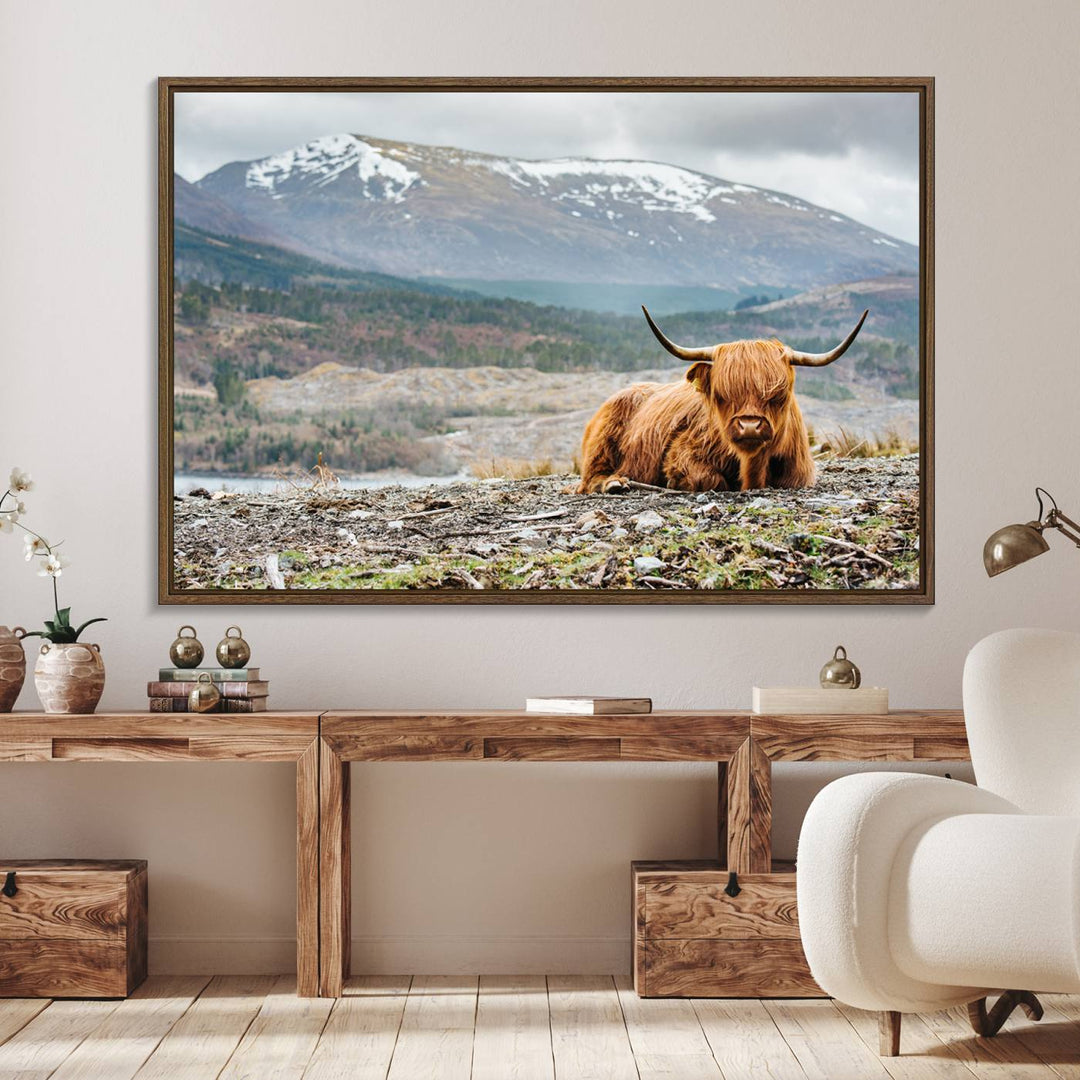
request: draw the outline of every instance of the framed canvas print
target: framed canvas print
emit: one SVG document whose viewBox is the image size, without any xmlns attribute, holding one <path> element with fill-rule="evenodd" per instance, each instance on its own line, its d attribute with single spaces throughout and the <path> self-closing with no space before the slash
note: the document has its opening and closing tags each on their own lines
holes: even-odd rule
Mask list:
<svg viewBox="0 0 1080 1080">
<path fill-rule="evenodd" d="M 409 603 L 933 603 L 933 79 L 160 79 L 160 598 L 162 602 Z"/>
</svg>

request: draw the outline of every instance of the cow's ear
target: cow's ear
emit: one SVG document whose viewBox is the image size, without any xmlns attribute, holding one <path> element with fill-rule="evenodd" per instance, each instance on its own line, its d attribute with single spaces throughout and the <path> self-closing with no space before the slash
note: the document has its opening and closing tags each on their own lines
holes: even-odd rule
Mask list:
<svg viewBox="0 0 1080 1080">
<path fill-rule="evenodd" d="M 697 362 L 690 366 L 686 372 L 686 379 L 693 384 L 698 391 L 705 392 L 709 379 L 711 366 L 710 362 Z"/>
</svg>

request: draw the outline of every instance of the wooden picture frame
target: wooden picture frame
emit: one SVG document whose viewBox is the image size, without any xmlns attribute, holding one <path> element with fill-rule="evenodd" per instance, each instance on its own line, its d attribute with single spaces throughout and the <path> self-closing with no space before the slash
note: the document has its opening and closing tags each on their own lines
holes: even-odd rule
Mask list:
<svg viewBox="0 0 1080 1080">
<path fill-rule="evenodd" d="M 158 474 L 159 545 L 158 596 L 160 604 L 342 604 L 430 603 L 651 604 L 933 604 L 934 598 L 934 83 L 933 77 L 710 78 L 242 78 L 163 77 L 158 80 L 159 130 L 159 417 Z M 176 310 L 174 192 L 175 108 L 178 94 L 270 94 L 291 92 L 409 94 L 434 93 L 616 93 L 901 94 L 915 97 L 918 119 L 918 415 L 918 506 L 917 577 L 909 587 L 800 588 L 787 584 L 773 588 L 669 588 L 664 586 L 539 588 L 494 587 L 465 572 L 460 587 L 281 587 L 281 577 L 258 582 L 259 587 L 191 586 L 178 580 L 174 534 L 177 501 L 174 496 L 174 370 Z"/>
</svg>

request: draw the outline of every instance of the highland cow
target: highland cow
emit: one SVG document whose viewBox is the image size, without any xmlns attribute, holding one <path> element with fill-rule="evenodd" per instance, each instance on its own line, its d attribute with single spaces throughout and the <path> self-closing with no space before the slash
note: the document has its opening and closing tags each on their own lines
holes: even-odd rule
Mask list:
<svg viewBox="0 0 1080 1080">
<path fill-rule="evenodd" d="M 637 383 L 615 394 L 603 404 L 587 425 L 582 442 L 580 492 L 619 492 L 633 482 L 690 491 L 755 489 L 764 487 L 803 488 L 814 486 L 815 470 L 808 434 L 794 391 L 796 366 L 822 367 L 840 358 L 854 341 L 869 313 L 865 310 L 852 332 L 830 352 L 818 354 L 796 351 L 776 340 L 735 341 L 706 348 L 687 348 L 674 344 L 662 333 L 643 306 L 646 322 L 665 350 L 689 364 L 684 380 L 673 383 Z"/>
</svg>

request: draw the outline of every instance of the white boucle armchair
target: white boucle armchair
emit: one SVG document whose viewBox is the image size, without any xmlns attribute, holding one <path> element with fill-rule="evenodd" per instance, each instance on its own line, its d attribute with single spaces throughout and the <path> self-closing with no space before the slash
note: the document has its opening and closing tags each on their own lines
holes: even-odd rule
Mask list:
<svg viewBox="0 0 1080 1080">
<path fill-rule="evenodd" d="M 862 773 L 830 783 L 813 801 L 803 825 L 798 848 L 797 899 L 803 945 L 813 976 L 827 993 L 854 1007 L 881 1011 L 882 1054 L 898 1054 L 901 1014 L 968 1004 L 973 1027 L 979 1035 L 992 1036 L 1018 1004 L 1035 1020 L 1043 1014 L 1033 991 L 1080 993 L 1077 926 L 1080 921 L 1080 635 L 1046 630 L 1011 630 L 991 635 L 972 648 L 964 669 L 963 694 L 966 727 L 978 787 L 945 778 L 896 773 Z M 985 997 L 1004 991 L 988 1014 Z"/>
</svg>

